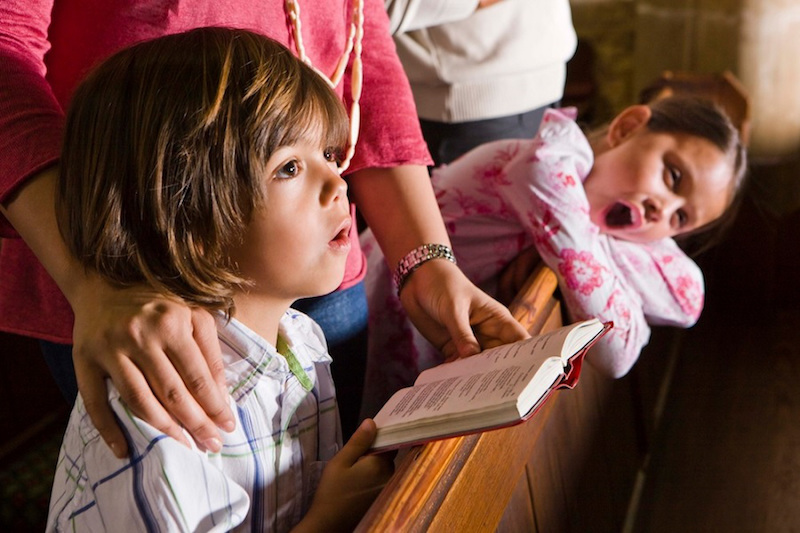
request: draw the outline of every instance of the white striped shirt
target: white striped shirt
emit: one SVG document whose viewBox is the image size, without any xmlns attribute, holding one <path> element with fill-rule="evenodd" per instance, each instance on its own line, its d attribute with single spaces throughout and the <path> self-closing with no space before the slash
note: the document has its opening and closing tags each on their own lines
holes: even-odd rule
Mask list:
<svg viewBox="0 0 800 533">
<path fill-rule="evenodd" d="M 217 327 L 225 364 L 231 404 L 236 420 L 236 430 L 223 436 L 222 452 L 215 454 L 187 448 L 132 414 L 109 381 L 109 401 L 128 439 L 130 458 L 118 460 L 100 437 L 87 414 L 80 396 L 74 406 L 61 449 L 50 504 L 47 531 L 277 531 L 287 531 L 300 520 L 308 509 L 323 466 L 340 449 L 341 433 L 326 345 L 320 327 L 304 314 L 291 309 L 282 317 L 279 335 L 287 344 L 302 369 L 291 371 L 289 361 L 268 343 L 235 319 L 227 324 L 218 316 Z"/>
</svg>

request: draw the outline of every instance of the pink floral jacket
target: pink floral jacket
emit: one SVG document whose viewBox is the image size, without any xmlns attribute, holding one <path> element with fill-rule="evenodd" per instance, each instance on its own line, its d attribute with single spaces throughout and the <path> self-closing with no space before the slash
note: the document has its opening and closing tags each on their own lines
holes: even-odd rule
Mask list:
<svg viewBox="0 0 800 533">
<path fill-rule="evenodd" d="M 593 164 L 593 154 L 588 141 L 574 120 L 572 109 L 547 111 L 538 135 L 533 139 L 496 141 L 479 146 L 451 164 L 435 170 L 432 180 L 459 265 L 470 279 L 492 294 L 499 272 L 524 249 L 534 245 L 545 262 L 556 274 L 571 320 L 593 317 L 614 322 L 615 327 L 594 347 L 587 360 L 605 374 L 616 378 L 627 374 L 651 336 L 648 324 L 688 327 L 696 323 L 704 303 L 703 275 L 697 265 L 669 238 L 644 245 L 616 239 L 601 233 L 589 219 L 589 206 L 582 184 Z M 442 361 L 440 354 L 411 326 L 396 296 L 388 268 L 370 232 L 361 236 L 368 263 L 367 285 L 370 313 L 370 332 L 364 415 L 371 415 L 393 391 L 412 382 L 420 371 Z"/>
</svg>

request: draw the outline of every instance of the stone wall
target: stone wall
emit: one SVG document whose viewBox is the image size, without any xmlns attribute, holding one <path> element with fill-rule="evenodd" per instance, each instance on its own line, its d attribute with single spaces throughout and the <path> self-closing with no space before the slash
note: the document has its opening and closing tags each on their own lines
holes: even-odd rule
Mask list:
<svg viewBox="0 0 800 533">
<path fill-rule="evenodd" d="M 666 70 L 711 73 L 729 70 L 741 80 L 751 98 L 751 153 L 756 160 L 775 160 L 793 156 L 800 152 L 800 2 L 792 0 L 571 0 L 574 24 L 580 39 L 591 44 L 595 55 L 595 77 L 598 83 L 597 109 L 598 117 L 607 118 L 635 100 L 639 90 Z"/>
<path fill-rule="evenodd" d="M 579 46 L 589 46 L 592 51 L 593 76 L 596 86 L 591 118 L 592 125 L 597 125 L 610 119 L 619 111 L 637 100 L 634 86 L 635 68 L 634 63 L 635 59 L 634 54 L 636 27 L 635 3 L 631 0 L 571 0 L 573 21 L 580 42 Z"/>
</svg>

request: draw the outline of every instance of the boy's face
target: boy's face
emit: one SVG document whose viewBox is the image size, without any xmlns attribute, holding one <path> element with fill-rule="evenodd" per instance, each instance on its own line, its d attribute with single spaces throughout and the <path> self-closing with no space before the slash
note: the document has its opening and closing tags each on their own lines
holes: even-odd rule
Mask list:
<svg viewBox="0 0 800 533">
<path fill-rule="evenodd" d="M 242 244 L 231 256 L 237 261 L 241 275 L 253 281 L 253 286 L 247 290 L 251 294 L 289 303 L 299 298 L 323 295 L 335 290 L 343 280 L 346 258 L 350 249 L 351 222 L 346 182 L 340 177 L 334 155 L 320 146 L 318 142 L 302 141 L 296 145 L 280 148 L 273 153 L 267 164 L 267 174 L 264 178 L 265 204 L 254 211 Z"/>
<path fill-rule="evenodd" d="M 636 106 L 625 117 L 626 110 L 612 124 L 606 137 L 610 148 L 599 154 L 585 184 L 592 221 L 599 226 L 601 232 L 629 241 L 645 243 L 691 231 L 719 218 L 728 206 L 733 172 L 730 163 L 721 150 L 705 139 L 688 135 L 649 132 L 645 127 L 650 111 L 644 106 Z"/>
</svg>

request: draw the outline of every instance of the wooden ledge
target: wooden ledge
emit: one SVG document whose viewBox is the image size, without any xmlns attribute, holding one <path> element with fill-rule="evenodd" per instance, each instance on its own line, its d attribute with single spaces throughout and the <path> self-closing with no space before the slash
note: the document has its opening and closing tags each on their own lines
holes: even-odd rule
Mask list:
<svg viewBox="0 0 800 533">
<path fill-rule="evenodd" d="M 368 511 L 355 531 L 361 532 L 494 530 L 499 522 L 530 457 L 559 393 L 555 393 L 529 421 L 515 426 L 474 435 L 446 439 L 411 448 L 400 460 L 395 474 Z M 554 296 L 557 286 L 557 278 L 547 267 L 539 266 L 510 307 L 515 318 L 534 335 L 561 326 L 561 308 Z"/>
</svg>

